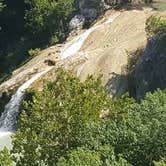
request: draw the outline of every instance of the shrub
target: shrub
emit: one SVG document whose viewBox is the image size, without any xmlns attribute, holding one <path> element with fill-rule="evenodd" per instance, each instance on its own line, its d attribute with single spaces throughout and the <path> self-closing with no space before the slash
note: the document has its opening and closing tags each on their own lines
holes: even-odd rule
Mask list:
<svg viewBox="0 0 166 166">
<path fill-rule="evenodd" d="M 166 18 L 158 17 L 160 16 L 156 16 L 152 15 L 154 16 L 149 17 L 146 22 L 146 31 L 148 36 L 152 36 L 160 32 L 166 32 Z"/>
<path fill-rule="evenodd" d="M 54 45 L 58 43 L 59 39 L 58 39 L 57 35 L 53 35 L 50 39 L 50 45 Z"/>
<path fill-rule="evenodd" d="M 166 166 L 166 161 L 162 160 L 158 162 L 154 162 L 154 166 Z"/>
<path fill-rule="evenodd" d="M 0 13 L 2 11 L 5 6 L 2 1 L 3 0 L 0 0 Z"/>
<path fill-rule="evenodd" d="M 28 52 L 28 53 L 31 57 L 36 56 L 38 55 L 41 50 L 39 49 L 41 48 L 38 48 L 34 49 L 30 49 Z"/>
<path fill-rule="evenodd" d="M 12 165 L 13 160 L 12 162 L 12 156 L 11 158 L 10 153 L 7 148 L 5 148 L 1 151 L 0 152 L 0 166 L 12 166 L 13 164 Z"/>
<path fill-rule="evenodd" d="M 61 33 L 66 33 L 66 32 L 68 28 L 68 20 L 70 17 L 72 13 L 73 9 L 73 0 L 50 0 L 52 1 L 46 0 L 26 0 L 27 5 L 29 5 L 30 9 L 31 10 L 27 10 L 25 14 L 26 25 L 25 25 L 28 29 L 30 33 L 31 33 L 38 38 L 41 38 L 45 40 L 46 38 L 51 36 L 56 33 L 58 34 Z"/>
<path fill-rule="evenodd" d="M 35 94 L 32 98 L 30 94 L 30 101 L 25 102 L 19 121 L 19 129 L 13 138 L 13 147 L 12 154 L 15 155 L 15 161 L 17 166 L 41 165 L 58 166 L 72 166 L 76 165 L 81 166 L 85 165 L 112 166 L 131 166 L 132 163 L 135 166 L 152 166 L 154 161 L 158 161 L 165 156 L 166 151 L 165 147 L 166 143 L 166 91 L 157 90 L 154 94 L 148 93 L 144 99 L 140 103 L 136 103 L 134 99 L 130 98 L 126 95 L 119 99 L 111 100 L 104 91 L 100 78 L 96 79 L 90 76 L 83 82 L 68 73 L 61 70 L 57 74 L 56 81 L 53 83 L 48 83 L 44 88 L 42 92 L 34 92 Z M 110 109 L 110 114 L 103 119 L 98 118 L 102 110 L 107 110 Z M 165 166 L 164 160 L 160 162 L 155 162 L 156 166 Z"/>
<path fill-rule="evenodd" d="M 71 150 L 73 151 L 69 152 L 66 158 L 61 157 L 58 162 L 57 165 L 58 166 L 131 166 L 127 161 L 120 156 L 118 157 L 116 157 L 113 150 L 114 149 L 109 146 L 105 145 L 100 147 L 99 148 L 97 151 L 84 149 L 82 148 L 78 148 L 75 150 Z"/>
<path fill-rule="evenodd" d="M 31 102 L 26 102 L 19 121 L 19 129 L 14 137 L 13 148 L 13 152 L 17 154 L 16 159 L 16 163 L 23 165 L 31 165 L 32 163 L 35 165 L 53 165 L 52 163 L 56 163 L 60 156 L 63 156 L 67 151 L 75 148 L 80 145 L 79 141 L 82 137 L 82 133 L 85 129 L 88 123 L 97 122 L 99 121 L 99 116 L 100 110 L 105 109 L 108 107 L 109 98 L 106 94 L 101 84 L 101 80 L 97 78 L 97 80 L 92 77 L 88 77 L 86 81 L 82 83 L 76 78 L 65 72 L 60 70 L 57 75 L 56 81 L 53 83 L 48 83 L 44 88 L 43 92 L 36 92 Z M 24 156 L 20 158 L 19 155 Z"/>
</svg>

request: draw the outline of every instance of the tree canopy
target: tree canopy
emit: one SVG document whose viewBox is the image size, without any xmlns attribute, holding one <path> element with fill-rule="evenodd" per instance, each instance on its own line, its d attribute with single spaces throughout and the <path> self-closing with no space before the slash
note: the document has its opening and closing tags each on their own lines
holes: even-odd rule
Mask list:
<svg viewBox="0 0 166 166">
<path fill-rule="evenodd" d="M 50 45 L 55 44 L 59 42 L 63 42 L 69 33 L 68 26 L 70 20 L 74 10 L 74 0 L 21 0 L 23 1 L 18 0 L 12 1 L 4 0 L 0 0 L 0 49 L 1 47 L 0 54 L 0 82 L 4 80 L 10 73 L 14 69 L 19 65 L 26 60 L 31 58 L 28 55 L 28 51 L 31 49 L 40 48 L 44 48 Z"/>
<path fill-rule="evenodd" d="M 99 116 L 100 110 L 108 108 L 108 97 L 100 83 L 100 79 L 95 80 L 90 76 L 83 84 L 76 78 L 61 70 L 56 79 L 56 83 L 48 83 L 42 92 L 36 92 L 33 98 L 32 102 L 25 103 L 24 111 L 22 111 L 21 118 L 19 124 L 19 129 L 17 133 L 14 138 L 14 144 L 13 152 L 21 155 L 23 157 L 15 159 L 19 165 L 29 165 L 29 163 L 33 163 L 34 165 L 39 164 L 43 162 L 47 165 L 52 165 L 57 162 L 58 158 L 63 155 L 67 151 L 76 147 L 80 145 L 80 140 L 83 136 L 82 134 L 86 128 L 87 123 L 94 123 L 99 121 Z"/>
<path fill-rule="evenodd" d="M 165 149 L 166 145 L 166 91 L 157 90 L 154 94 L 148 93 L 144 99 L 139 103 L 127 95 L 125 95 L 118 99 L 110 99 L 107 95 L 101 83 L 100 77 L 96 79 L 90 76 L 83 82 L 63 70 L 58 70 L 56 78 L 54 82 L 45 84 L 42 92 L 32 91 L 30 96 L 24 103 L 18 123 L 19 130 L 13 137 L 13 148 L 11 152 L 12 159 L 17 166 L 28 165 L 37 166 L 41 165 L 54 166 L 67 166 L 71 165 L 86 166 L 94 165 L 103 166 L 151 166 L 153 165 L 158 166 L 165 164 L 164 159 L 166 151 Z M 101 117 L 106 111 L 107 115 Z M 7 152 L 0 152 L 6 155 Z M 1 156 L 0 163 L 3 161 Z"/>
<path fill-rule="evenodd" d="M 0 1 L 0 13 L 2 11 L 5 6 L 4 6 L 2 1 Z"/>
</svg>

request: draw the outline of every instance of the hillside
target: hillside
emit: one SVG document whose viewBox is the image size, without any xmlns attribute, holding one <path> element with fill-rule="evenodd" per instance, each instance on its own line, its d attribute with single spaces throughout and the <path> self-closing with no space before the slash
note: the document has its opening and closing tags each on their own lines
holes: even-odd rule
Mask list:
<svg viewBox="0 0 166 166">
<path fill-rule="evenodd" d="M 0 47 L 3 46 L 0 52 L 0 100 L 0 166 L 93 166 L 166 166 L 166 78 L 165 74 L 166 68 L 166 8 L 164 0 L 66 0 L 28 0 L 12 2 L 0 0 L 0 19 L 4 18 L 0 27 L 0 35 L 4 41 L 0 40 Z M 16 20 L 21 24 L 16 25 L 10 20 Z"/>
<path fill-rule="evenodd" d="M 126 85 L 125 80 L 121 80 L 120 76 L 123 74 L 123 67 L 127 64 L 128 58 L 127 52 L 131 52 L 136 50 L 146 45 L 145 23 L 146 19 L 154 12 L 149 9 L 144 9 L 142 10 L 123 11 L 117 12 L 106 12 L 104 16 L 97 21 L 93 26 L 100 25 L 106 20 L 112 17 L 116 17 L 112 23 L 106 24 L 98 28 L 93 32 L 89 35 L 86 41 L 76 55 L 65 60 L 61 60 L 60 57 L 61 52 L 65 44 L 54 46 L 40 52 L 40 54 L 33 58 L 27 63 L 18 69 L 14 71 L 10 79 L 2 84 L 0 86 L 0 92 L 7 91 L 14 89 L 20 85 L 35 74 L 49 67 L 45 62 L 45 60 L 50 60 L 55 61 L 55 68 L 56 68 L 62 65 L 68 70 L 73 72 L 83 80 L 87 77 L 88 74 L 103 74 L 103 84 L 109 84 L 109 91 L 111 95 L 117 96 L 126 91 Z M 70 37 L 67 41 L 69 46 L 71 42 L 75 37 Z M 78 30 L 77 34 L 81 34 L 82 32 Z M 114 80 L 112 84 L 111 77 Z M 119 86 L 121 87 L 119 90 Z"/>
</svg>

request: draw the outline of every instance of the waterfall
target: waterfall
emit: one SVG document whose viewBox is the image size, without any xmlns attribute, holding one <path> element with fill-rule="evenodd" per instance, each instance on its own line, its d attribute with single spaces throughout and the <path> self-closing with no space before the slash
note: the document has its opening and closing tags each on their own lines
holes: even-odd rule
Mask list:
<svg viewBox="0 0 166 166">
<path fill-rule="evenodd" d="M 87 38 L 90 34 L 90 33 L 94 31 L 97 27 L 93 27 L 89 29 L 83 33 L 81 35 L 77 37 L 73 40 L 67 44 L 66 45 L 62 51 L 61 59 L 65 59 L 71 56 L 76 54 L 80 49 Z"/>
<path fill-rule="evenodd" d="M 43 75 L 48 72 L 51 68 L 51 67 L 39 73 L 34 76 L 18 88 L 17 92 L 14 94 L 9 102 L 5 107 L 5 109 L 0 118 L 0 138 L 4 136 L 10 135 L 16 131 L 16 123 L 17 117 L 19 113 L 19 108 L 22 102 L 24 95 L 25 90 L 36 80 Z M 104 25 L 111 23 L 118 15 L 115 15 L 109 19 L 104 23 L 100 25 L 97 25 L 87 30 L 83 33 L 70 42 L 66 44 L 61 54 L 61 59 L 64 59 L 74 55 L 78 52 L 84 43 L 85 41 L 92 32 L 98 28 Z M 78 71 L 78 75 L 80 71 Z M 82 70 L 81 68 L 80 70 Z"/>
<path fill-rule="evenodd" d="M 115 15 L 107 20 L 107 21 L 100 25 L 98 25 L 94 26 L 87 30 L 77 37 L 70 42 L 66 44 L 63 50 L 62 51 L 61 55 L 61 59 L 65 59 L 74 55 L 79 51 L 86 40 L 91 33 L 97 29 L 103 26 L 104 25 L 108 24 L 113 22 L 116 17 L 120 15 L 119 14 L 117 15 L 117 14 Z"/>
<path fill-rule="evenodd" d="M 23 99 L 25 90 L 36 80 L 43 75 L 48 72 L 51 68 L 51 67 L 39 73 L 34 76 L 26 82 L 23 85 L 19 87 L 17 91 L 11 98 L 11 99 L 5 107 L 5 109 L 0 118 L 0 137 L 2 137 L 8 135 L 9 135 L 15 132 L 16 128 L 16 120 L 19 113 L 19 108 Z"/>
</svg>

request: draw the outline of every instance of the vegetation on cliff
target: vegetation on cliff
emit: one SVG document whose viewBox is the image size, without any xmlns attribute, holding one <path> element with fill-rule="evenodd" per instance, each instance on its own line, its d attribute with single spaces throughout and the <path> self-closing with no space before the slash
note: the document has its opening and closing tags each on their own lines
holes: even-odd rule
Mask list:
<svg viewBox="0 0 166 166">
<path fill-rule="evenodd" d="M 0 82 L 1 82 L 8 78 L 8 77 L 13 70 L 32 57 L 28 57 L 28 50 L 38 48 L 45 48 L 56 43 L 64 41 L 69 32 L 69 28 L 68 24 L 73 14 L 84 14 L 88 17 L 88 15 L 94 15 L 94 19 L 98 15 L 102 13 L 104 7 L 103 3 L 108 4 L 107 6 L 113 7 L 125 4 L 132 1 L 128 0 L 113 1 L 91 0 L 84 0 L 80 1 L 74 0 L 22 0 L 23 1 L 17 0 L 13 1 L 7 0 L 0 0 L 0 49 Z M 79 3 L 83 5 L 75 5 Z"/>
<path fill-rule="evenodd" d="M 89 165 L 109 166 L 113 165 L 122 166 L 151 166 L 154 161 L 159 161 L 165 157 L 166 133 L 166 91 L 157 90 L 154 94 L 148 93 L 139 105 L 133 98 L 129 98 L 127 95 L 115 100 L 110 99 L 101 84 L 100 78 L 96 79 L 90 76 L 84 83 L 80 82 L 79 79 L 61 70 L 60 70 L 57 75 L 56 81 L 52 83 L 47 83 L 42 92 L 33 92 L 31 97 L 24 104 L 18 124 L 19 125 L 19 129 L 13 137 L 13 148 L 11 152 L 11 155 L 17 166 L 28 165 L 26 166 L 32 165 L 36 166 L 41 165 L 55 166 L 84 165 L 91 166 Z M 11 156 L 5 150 L 2 154 Z M 0 163 L 4 163 L 1 159 Z"/>
<path fill-rule="evenodd" d="M 3 4 L 1 0 L 0 2 L 0 13 L 2 11 L 5 6 Z"/>
<path fill-rule="evenodd" d="M 72 75 L 60 69 L 56 74 L 56 78 L 54 82 L 46 82 L 42 91 L 29 91 L 29 95 L 24 102 L 18 122 L 18 132 L 12 137 L 13 149 L 9 152 L 6 148 L 0 152 L 0 166 L 11 166 L 14 161 L 17 166 L 39 166 L 43 165 L 52 166 L 131 166 L 166 166 L 166 157 L 165 159 L 166 149 L 166 90 L 157 90 L 153 93 L 149 92 L 139 103 L 127 94 L 117 99 L 110 99 L 101 83 L 101 77 L 95 78 L 90 76 L 83 82 Z M 50 37 L 54 34 L 60 40 L 62 39 L 66 30 L 69 18 L 73 9 L 72 7 L 73 1 L 69 0 L 57 1 L 48 1 L 34 0 L 32 1 L 26 1 L 26 8 L 29 10 L 25 10 L 26 21 L 25 26 L 30 34 L 35 38 L 42 37 L 40 38 Z M 147 30 L 150 42 L 154 39 L 157 39 L 157 55 L 165 55 L 165 37 L 166 23 L 164 19 L 156 17 L 150 17 L 147 22 Z M 134 62 L 131 62 L 129 70 L 133 70 Z M 52 17 L 56 17 L 59 22 L 54 22 Z M 55 32 L 54 28 L 57 28 Z"/>
<path fill-rule="evenodd" d="M 158 33 L 162 33 L 166 32 L 166 19 L 165 17 L 155 16 L 157 15 L 153 15 L 147 19 L 146 26 L 146 30 L 149 37 L 152 36 L 156 35 Z"/>
<path fill-rule="evenodd" d="M 51 44 L 54 44 L 60 41 L 63 41 L 68 32 L 68 23 L 70 19 L 72 13 L 74 9 L 73 0 L 55 0 L 51 1 L 45 0 L 27 0 L 19 1 L 21 0 L 11 1 L 5 0 L 0 3 L 0 39 L 1 37 L 0 44 L 0 49 L 1 47 L 0 54 L 0 82 L 4 80 L 10 72 L 27 59 L 28 58 L 32 58 L 28 56 L 28 50 L 40 47 L 43 48 Z"/>
</svg>

